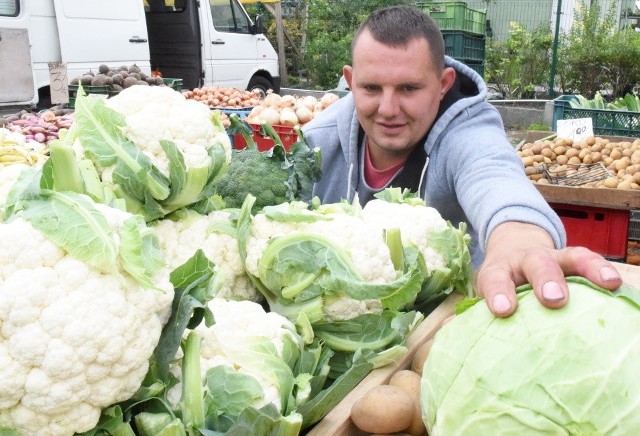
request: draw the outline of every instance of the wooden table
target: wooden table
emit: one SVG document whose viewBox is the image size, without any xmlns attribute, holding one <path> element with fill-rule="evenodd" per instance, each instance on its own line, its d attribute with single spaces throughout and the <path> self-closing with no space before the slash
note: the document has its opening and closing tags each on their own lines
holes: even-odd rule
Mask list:
<svg viewBox="0 0 640 436">
<path fill-rule="evenodd" d="M 443 321 L 454 313 L 455 305 L 462 297 L 458 295 L 452 295 L 427 316 L 422 322 L 407 338 L 406 342 L 409 352 L 399 361 L 381 368 L 375 369 L 360 383 L 328 414 L 307 433 L 310 436 L 363 436 L 368 434 L 359 430 L 352 422 L 350 418 L 350 413 L 353 403 L 372 387 L 383 384 L 387 384 L 392 375 L 399 370 L 409 368 L 413 357 L 419 346 L 431 338 L 440 327 Z M 622 276 L 625 283 L 640 288 L 640 266 L 618 263 L 613 263 Z"/>
</svg>

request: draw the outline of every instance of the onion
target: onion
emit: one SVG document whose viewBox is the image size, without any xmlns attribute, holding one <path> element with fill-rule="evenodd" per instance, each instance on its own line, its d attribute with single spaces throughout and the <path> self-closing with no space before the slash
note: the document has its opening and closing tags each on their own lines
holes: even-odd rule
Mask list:
<svg viewBox="0 0 640 436">
<path fill-rule="evenodd" d="M 298 106 L 303 106 L 307 107 L 310 111 L 314 111 L 313 110 L 318 101 L 314 96 L 309 95 L 304 97 L 303 97 L 298 100 Z"/>
<path fill-rule="evenodd" d="M 299 122 L 295 112 L 289 108 L 283 108 L 279 116 L 279 124 L 286 126 L 296 126 Z"/>
<path fill-rule="evenodd" d="M 291 95 L 285 95 L 281 97 L 280 102 L 280 107 L 284 108 L 288 107 L 293 108 L 296 106 L 297 101 L 296 97 L 295 97 Z"/>
<path fill-rule="evenodd" d="M 333 93 L 326 93 L 321 97 L 320 102 L 325 109 L 333 103 L 339 100 L 339 96 Z"/>
<path fill-rule="evenodd" d="M 258 119 L 265 121 L 272 125 L 279 124 L 281 118 L 280 114 L 276 109 L 269 107 L 265 107 L 260 113 Z"/>
<path fill-rule="evenodd" d="M 300 124 L 304 124 L 310 121 L 314 118 L 314 114 L 311 109 L 310 109 L 306 106 L 302 105 L 296 109 L 295 114 Z"/>
<path fill-rule="evenodd" d="M 272 106 L 279 107 L 281 102 L 281 96 L 277 94 L 273 93 L 268 93 L 264 99 L 263 104 L 263 105 L 268 107 Z"/>
</svg>

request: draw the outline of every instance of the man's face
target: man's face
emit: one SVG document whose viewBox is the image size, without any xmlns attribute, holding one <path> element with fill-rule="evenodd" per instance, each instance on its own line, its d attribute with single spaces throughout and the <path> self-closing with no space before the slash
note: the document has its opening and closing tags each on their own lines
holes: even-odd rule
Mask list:
<svg viewBox="0 0 640 436">
<path fill-rule="evenodd" d="M 368 138 L 372 162 L 379 170 L 389 167 L 406 159 L 420 139 L 424 136 L 434 122 L 441 100 L 455 80 L 455 71 L 447 67 L 441 75 L 435 72 L 431 60 L 427 41 L 422 38 L 415 38 L 404 47 L 391 47 L 377 41 L 366 31 L 359 36 L 353 51 L 353 66 L 346 66 L 343 71 L 353 95 L 359 120 Z"/>
</svg>

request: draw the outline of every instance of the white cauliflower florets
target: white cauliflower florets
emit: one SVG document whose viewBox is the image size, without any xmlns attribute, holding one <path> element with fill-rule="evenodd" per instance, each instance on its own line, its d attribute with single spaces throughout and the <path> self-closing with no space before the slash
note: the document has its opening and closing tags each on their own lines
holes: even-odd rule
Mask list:
<svg viewBox="0 0 640 436">
<path fill-rule="evenodd" d="M 441 254 L 428 245 L 428 235 L 433 232 L 445 230 L 448 225 L 436 209 L 422 205 L 413 205 L 405 203 L 394 203 L 376 199 L 367 203 L 362 210 L 363 219 L 370 225 L 382 229 L 400 228 L 403 245 L 417 247 L 422 253 L 427 266 L 431 270 L 446 267 L 446 261 Z"/>
<path fill-rule="evenodd" d="M 218 272 L 225 275 L 224 285 L 218 292 L 217 296 L 225 299 L 247 300 L 258 302 L 264 300 L 247 275 L 238 250 L 238 244 L 236 238 L 228 234 L 216 231 L 212 228 L 217 223 L 229 223 L 230 213 L 223 211 L 214 211 L 206 215 L 201 215 L 194 212 L 188 213 L 182 218 L 175 221 L 168 219 L 160 220 L 154 227 L 169 268 L 173 270 L 184 263 L 194 255 L 197 249 L 202 249 L 207 258 L 215 264 Z"/>
<path fill-rule="evenodd" d="M 203 382 L 209 369 L 221 365 L 225 365 L 237 372 L 252 376 L 259 382 L 264 392 L 263 397 L 257 399 L 250 405 L 258 409 L 269 403 L 274 404 L 282 413 L 281 395 L 280 388 L 273 378 L 273 371 L 255 358 L 246 360 L 248 356 L 252 358 L 251 351 L 252 341 L 256 338 L 262 337 L 267 339 L 274 345 L 275 353 L 279 358 L 284 358 L 285 342 L 294 343 L 299 350 L 303 347 L 303 343 L 293 324 L 284 317 L 274 312 L 265 312 L 261 305 L 248 301 L 233 301 L 215 297 L 208 304 L 216 323 L 207 328 L 202 322 L 195 330 L 202 336 L 200 353 L 201 375 Z M 170 389 L 168 396 L 171 403 L 176 404 L 180 397 L 181 382 Z M 180 378 L 178 367 L 174 366 L 171 372 Z M 262 348 L 259 353 L 265 352 Z"/>
<path fill-rule="evenodd" d="M 254 217 L 247 249 L 246 268 L 252 274 L 259 275 L 258 263 L 271 238 L 281 235 L 293 235 L 297 233 L 314 233 L 325 237 L 343 249 L 351 259 L 356 270 L 365 282 L 373 284 L 384 284 L 393 282 L 398 276 L 390 256 L 390 251 L 383 238 L 382 229 L 368 225 L 360 216 L 343 213 L 328 213 L 329 220 L 320 220 L 308 223 L 291 221 L 283 222 L 272 220 L 263 214 L 258 214 Z M 379 299 L 358 300 L 345 296 L 325 300 L 324 311 L 327 321 L 347 320 L 368 313 L 382 313 L 382 306 Z"/>
<path fill-rule="evenodd" d="M 0 427 L 16 428 L 19 434 L 66 435 L 88 431 L 96 425 L 103 408 L 131 397 L 140 386 L 148 368 L 148 361 L 158 341 L 162 328 L 170 313 L 173 293 L 167 270 L 163 270 L 154 277 L 155 289 L 144 288 L 128 276 L 103 273 L 70 256 L 26 221 L 19 217 L 8 223 L 0 224 Z M 111 225 L 116 226 L 129 214 L 116 210 L 105 214 Z"/>
<path fill-rule="evenodd" d="M 173 141 L 182 154 L 187 168 L 209 166 L 211 161 L 208 150 L 214 143 L 221 141 L 227 145 L 227 163 L 231 158 L 230 138 L 225 134 L 221 136 L 211 121 L 211 111 L 206 105 L 191 99 L 187 99 L 179 92 L 169 87 L 153 87 L 136 85 L 121 91 L 118 95 L 106 100 L 106 105 L 125 116 L 126 122 L 123 132 L 151 161 L 165 176 L 169 176 L 170 172 L 168 159 L 160 144 L 161 140 Z"/>
</svg>

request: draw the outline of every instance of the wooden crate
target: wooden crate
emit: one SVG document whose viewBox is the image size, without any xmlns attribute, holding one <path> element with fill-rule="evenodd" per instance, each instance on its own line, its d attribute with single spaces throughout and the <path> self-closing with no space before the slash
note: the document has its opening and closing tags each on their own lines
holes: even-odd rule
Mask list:
<svg viewBox="0 0 640 436">
<path fill-rule="evenodd" d="M 454 313 L 455 306 L 461 299 L 461 295 L 451 295 L 426 318 L 407 339 L 408 353 L 404 358 L 393 364 L 374 370 L 366 377 L 328 414 L 307 433 L 308 436 L 364 436 L 369 434 L 358 429 L 350 419 L 351 408 L 355 401 L 363 396 L 365 392 L 378 385 L 387 384 L 393 374 L 400 370 L 410 368 L 412 358 L 418 348 L 435 334 L 442 324 L 444 320 Z M 625 283 L 640 289 L 640 266 L 614 262 L 614 265 L 621 275 Z"/>
</svg>

